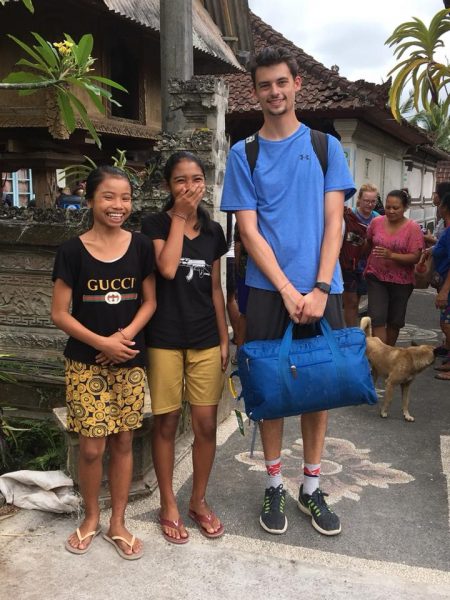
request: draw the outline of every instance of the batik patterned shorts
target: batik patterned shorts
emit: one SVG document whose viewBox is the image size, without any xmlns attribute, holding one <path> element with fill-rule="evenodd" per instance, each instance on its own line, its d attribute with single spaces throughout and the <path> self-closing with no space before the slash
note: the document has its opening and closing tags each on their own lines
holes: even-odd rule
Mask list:
<svg viewBox="0 0 450 600">
<path fill-rule="evenodd" d="M 65 364 L 66 396 L 68 410 L 67 423 L 68 430 L 76 432 L 87 437 L 99 438 L 125 431 L 129 431 L 141 427 L 143 418 L 145 371 L 140 367 L 121 368 L 116 366 L 87 365 L 83 363 L 66 359 Z"/>
</svg>

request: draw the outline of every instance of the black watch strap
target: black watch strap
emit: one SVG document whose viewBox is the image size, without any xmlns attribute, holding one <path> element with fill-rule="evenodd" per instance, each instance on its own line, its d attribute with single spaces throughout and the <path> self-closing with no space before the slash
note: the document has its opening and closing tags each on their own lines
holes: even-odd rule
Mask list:
<svg viewBox="0 0 450 600">
<path fill-rule="evenodd" d="M 319 289 L 323 292 L 327 294 L 330 294 L 331 289 L 331 285 L 327 283 L 318 281 L 319 282 L 316 282 L 314 287 Z"/>
</svg>

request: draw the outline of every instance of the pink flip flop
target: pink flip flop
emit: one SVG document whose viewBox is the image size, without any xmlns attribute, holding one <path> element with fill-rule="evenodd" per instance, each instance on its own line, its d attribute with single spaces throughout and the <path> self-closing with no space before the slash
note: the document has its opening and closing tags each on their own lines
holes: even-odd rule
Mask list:
<svg viewBox="0 0 450 600">
<path fill-rule="evenodd" d="M 196 523 L 199 528 L 200 532 L 206 537 L 211 539 L 221 537 L 224 532 L 224 527 L 221 523 L 218 530 L 213 533 L 208 532 L 202 524 L 211 525 L 213 520 L 218 517 L 212 512 L 207 515 L 203 515 L 199 514 L 192 510 L 189 510 L 189 517 Z"/>
<path fill-rule="evenodd" d="M 163 526 L 169 527 L 174 529 L 178 531 L 181 537 L 180 527 L 184 526 L 181 516 L 178 520 L 171 520 L 165 519 L 160 516 L 159 521 L 161 528 L 161 532 L 164 538 L 170 543 L 179 545 L 186 544 L 189 540 L 189 535 L 185 536 L 187 537 L 174 538 L 170 536 L 164 531 Z"/>
</svg>

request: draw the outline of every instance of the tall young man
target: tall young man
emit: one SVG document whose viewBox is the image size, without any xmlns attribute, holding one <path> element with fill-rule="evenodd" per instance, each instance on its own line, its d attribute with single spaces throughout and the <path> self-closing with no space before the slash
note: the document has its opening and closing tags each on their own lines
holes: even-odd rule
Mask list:
<svg viewBox="0 0 450 600">
<path fill-rule="evenodd" d="M 310 337 L 316 329 L 311 325 L 325 314 L 332 327 L 339 328 L 344 326 L 341 307 L 342 277 L 337 262 L 341 243 L 344 197 L 353 195 L 355 189 L 341 146 L 335 138 L 328 136 L 328 163 L 325 176 L 312 146 L 309 128 L 298 121 L 295 111 L 295 96 L 302 86 L 295 57 L 283 48 L 267 47 L 254 58 L 251 68 L 253 91 L 260 104 L 265 121 L 259 133 L 259 153 L 254 171 L 250 172 L 243 140 L 232 147 L 228 159 L 221 208 L 225 211 L 235 211 L 242 241 L 249 254 L 246 282 L 251 288 L 247 308 L 247 340 L 281 338 L 291 318 L 297 325 L 296 337 Z M 298 507 L 312 517 L 312 525 L 324 535 L 337 535 L 341 530 L 339 517 L 329 509 L 319 487 L 320 465 L 327 424 L 327 412 L 304 414 L 301 419 L 304 454 L 304 479 L 299 491 Z M 279 534 L 286 532 L 285 497 L 281 474 L 281 452 L 283 419 L 262 421 L 260 428 L 267 471 L 267 479 L 260 524 L 268 533 Z"/>
</svg>

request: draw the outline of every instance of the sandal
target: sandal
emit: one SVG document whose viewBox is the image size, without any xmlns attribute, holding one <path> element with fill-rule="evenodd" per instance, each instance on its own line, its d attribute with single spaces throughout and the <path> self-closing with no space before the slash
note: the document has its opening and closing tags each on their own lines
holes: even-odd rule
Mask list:
<svg viewBox="0 0 450 600">
<path fill-rule="evenodd" d="M 449 381 L 450 381 L 450 372 L 447 372 L 443 373 L 439 373 L 435 375 L 435 378 L 440 380 Z"/>
<path fill-rule="evenodd" d="M 119 540 L 125 543 L 132 549 L 136 540 L 135 536 L 133 534 L 130 542 L 121 536 L 113 536 L 109 537 L 109 536 L 103 533 L 103 538 L 114 546 L 117 552 L 123 559 L 128 560 L 136 560 L 142 557 L 144 552 L 143 549 L 138 553 L 126 554 L 115 541 Z"/>
<path fill-rule="evenodd" d="M 159 515 L 159 522 L 161 527 L 161 531 L 163 536 L 168 542 L 179 545 L 186 544 L 189 540 L 189 534 L 187 533 L 186 537 L 181 537 L 181 528 L 184 524 L 180 516 L 177 520 L 170 520 L 163 518 Z M 166 533 L 163 528 L 164 526 L 172 528 L 178 531 L 180 538 L 175 538 Z"/>
<path fill-rule="evenodd" d="M 442 372 L 450 372 L 450 364 L 449 362 L 445 362 L 440 366 L 438 366 L 434 368 L 434 370 Z"/>
<path fill-rule="evenodd" d="M 79 528 L 76 529 L 76 534 L 80 543 L 92 536 L 92 540 L 91 541 L 86 548 L 82 549 L 74 547 L 70 544 L 68 540 L 65 543 L 65 549 L 71 553 L 79 555 L 85 554 L 90 551 L 93 542 L 96 536 L 100 534 L 101 530 L 101 526 L 99 524 L 96 529 L 96 530 L 88 532 L 86 535 L 82 536 Z"/>
<path fill-rule="evenodd" d="M 214 532 L 208 532 L 204 526 L 205 525 L 211 525 L 213 520 L 218 517 L 212 512 L 207 515 L 202 515 L 190 509 L 188 514 L 191 519 L 196 523 L 199 528 L 200 532 L 206 537 L 211 539 L 216 538 L 222 536 L 224 532 L 224 527 L 221 523 L 218 530 Z"/>
</svg>

